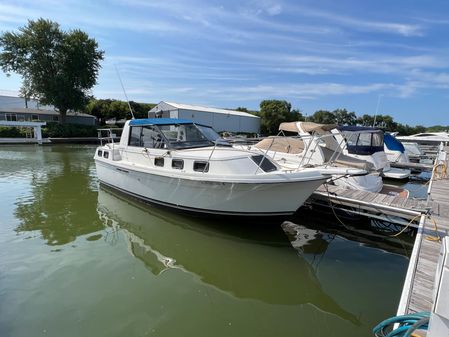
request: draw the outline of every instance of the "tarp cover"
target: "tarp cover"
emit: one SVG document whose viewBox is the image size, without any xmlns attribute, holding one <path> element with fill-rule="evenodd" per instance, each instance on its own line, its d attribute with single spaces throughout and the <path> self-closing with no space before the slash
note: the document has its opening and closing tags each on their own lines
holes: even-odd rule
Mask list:
<svg viewBox="0 0 449 337">
<path fill-rule="evenodd" d="M 284 122 L 280 124 L 279 129 L 280 130 L 284 131 L 293 132 L 297 133 L 301 131 L 297 128 L 297 122 Z"/>
<path fill-rule="evenodd" d="M 316 131 L 320 129 L 324 131 L 329 131 L 333 129 L 338 125 L 334 124 L 320 124 L 312 122 L 285 122 L 280 124 L 279 129 L 279 130 L 291 132 L 300 132 L 297 125 L 299 123 L 303 131 L 306 132 L 310 133 Z"/>
<path fill-rule="evenodd" d="M 301 128 L 306 132 L 312 133 L 310 132 L 312 132 L 320 129 L 324 131 L 329 131 L 336 128 L 338 126 L 335 124 L 320 124 L 312 122 L 300 122 Z"/>
<path fill-rule="evenodd" d="M 262 140 L 256 144 L 254 146 L 260 149 L 267 150 L 284 153 L 297 154 L 301 153 L 304 149 L 304 143 L 301 139 L 290 137 L 270 137 Z"/>
</svg>

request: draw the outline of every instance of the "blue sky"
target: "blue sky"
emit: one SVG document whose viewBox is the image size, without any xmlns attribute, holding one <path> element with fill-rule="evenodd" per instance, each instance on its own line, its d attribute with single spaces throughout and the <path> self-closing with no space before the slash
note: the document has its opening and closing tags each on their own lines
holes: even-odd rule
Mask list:
<svg viewBox="0 0 449 337">
<path fill-rule="evenodd" d="M 449 1 L 378 0 L 374 1 L 336 0 L 318 1 L 245 0 L 217 1 L 160 0 L 70 1 L 59 0 L 15 1 L 1 0 L 0 5 L 0 31 L 9 31 L 26 24 L 27 20 L 42 17 L 59 22 L 63 29 L 80 28 L 96 39 L 106 54 L 98 84 L 92 91 L 97 98 L 125 99 L 114 66 L 119 68 L 128 96 L 132 100 L 145 102 L 158 102 L 162 100 L 230 108 L 241 106 L 257 110 L 262 99 L 286 99 L 308 116 L 319 109 L 346 108 L 360 115 L 364 113 L 374 114 L 379 100 L 379 113 L 389 114 L 402 123 L 430 125 L 449 123 Z M 16 92 L 20 86 L 20 77 L 0 75 L 0 94 Z"/>
</svg>

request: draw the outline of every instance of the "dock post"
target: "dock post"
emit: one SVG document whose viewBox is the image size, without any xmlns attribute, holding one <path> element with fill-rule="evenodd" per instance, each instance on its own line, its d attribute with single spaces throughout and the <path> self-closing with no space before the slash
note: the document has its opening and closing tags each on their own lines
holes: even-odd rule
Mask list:
<svg viewBox="0 0 449 337">
<path fill-rule="evenodd" d="M 42 139 L 41 126 L 39 125 L 40 126 L 35 126 L 34 129 L 34 138 L 38 139 L 37 140 L 37 143 L 40 145 L 42 145 Z"/>
</svg>

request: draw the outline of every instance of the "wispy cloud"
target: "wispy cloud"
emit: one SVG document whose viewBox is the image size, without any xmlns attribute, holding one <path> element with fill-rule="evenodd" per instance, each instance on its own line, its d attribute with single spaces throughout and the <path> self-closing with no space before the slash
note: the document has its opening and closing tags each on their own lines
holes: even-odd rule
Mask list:
<svg viewBox="0 0 449 337">
<path fill-rule="evenodd" d="M 292 10 L 299 14 L 309 17 L 321 18 L 334 23 L 345 26 L 351 29 L 355 29 L 365 31 L 373 31 L 398 34 L 405 36 L 423 36 L 423 27 L 417 24 L 412 24 L 392 22 L 375 21 L 367 19 L 361 19 L 349 16 L 343 15 L 333 12 L 329 12 L 298 5 L 289 6 L 289 10 Z"/>
</svg>

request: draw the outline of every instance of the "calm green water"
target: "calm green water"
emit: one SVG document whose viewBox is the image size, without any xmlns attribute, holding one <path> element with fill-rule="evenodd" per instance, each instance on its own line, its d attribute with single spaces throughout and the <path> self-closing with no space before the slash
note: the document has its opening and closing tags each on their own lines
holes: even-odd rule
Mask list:
<svg viewBox="0 0 449 337">
<path fill-rule="evenodd" d="M 192 218 L 138 203 L 98 187 L 93 160 L 94 146 L 16 146 L 0 148 L 0 336 L 284 336 L 371 336 L 370 329 L 381 320 L 395 313 L 411 249 L 412 238 L 388 238 L 374 227 L 351 223 L 352 228 L 343 228 L 319 213 L 303 212 L 290 222 L 265 225 Z"/>
</svg>

